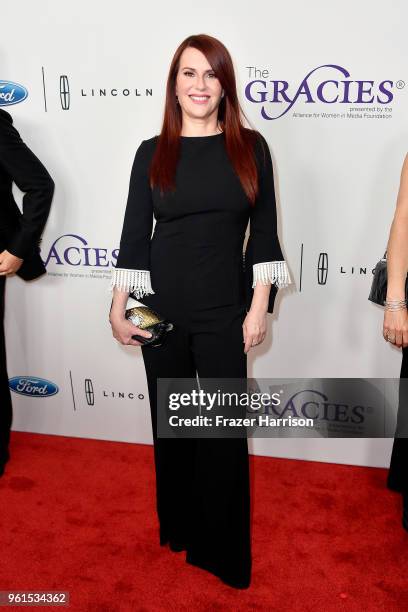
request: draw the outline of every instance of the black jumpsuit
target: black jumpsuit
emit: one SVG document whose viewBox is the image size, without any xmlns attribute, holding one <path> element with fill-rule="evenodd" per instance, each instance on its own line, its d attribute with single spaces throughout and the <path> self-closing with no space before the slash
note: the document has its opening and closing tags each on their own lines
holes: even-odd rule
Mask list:
<svg viewBox="0 0 408 612">
<path fill-rule="evenodd" d="M 46 270 L 40 256 L 38 242 L 48 216 L 54 191 L 54 181 L 40 161 L 22 140 L 18 131 L 14 126 L 12 116 L 0 108 L 0 253 L 6 249 L 12 254 L 24 260 L 16 274 L 24 280 L 32 280 L 45 274 Z M 6 351 L 3 319 L 4 315 L 4 298 L 6 277 L 1 275 L 0 280 L 0 476 L 9 457 L 9 445 L 13 414 L 6 363 Z M 22 215 L 12 193 L 14 182 L 24 194 Z"/>
<path fill-rule="evenodd" d="M 389 473 L 388 471 L 387 485 L 390 489 L 401 493 L 408 492 L 408 438 L 404 437 L 395 437 L 393 445 Z M 406 432 L 407 415 L 407 407 L 408 397 L 407 390 L 404 379 L 408 378 L 408 346 L 402 349 L 403 354 L 401 366 L 400 377 L 403 381 L 400 389 L 398 411 L 398 423 L 401 419 L 401 425 L 402 431 Z"/>
<path fill-rule="evenodd" d="M 247 361 L 244 349 L 242 325 L 252 298 L 254 282 L 272 283 L 268 311 L 272 312 L 277 289 L 291 282 L 277 236 L 275 197 L 271 155 L 265 139 L 259 133 L 255 146 L 260 192 L 253 209 L 226 153 L 224 133 L 201 137 L 181 137 L 181 146 L 176 175 L 176 191 L 161 197 L 158 188 L 151 190 L 148 180 L 148 168 L 158 137 L 143 141 L 137 150 L 132 170 L 129 193 L 116 269 L 111 284 L 125 291 L 134 290 L 140 300 L 176 324 L 161 347 L 142 347 L 150 400 L 155 457 L 157 506 L 160 529 L 160 544 L 169 544 L 174 551 L 186 550 L 186 561 L 213 573 L 232 586 L 243 589 L 249 586 L 251 573 L 250 512 L 248 449 L 246 438 L 234 439 L 171 439 L 158 437 L 156 432 L 157 378 L 229 377 L 247 379 Z M 244 259 L 243 244 L 249 219 L 250 233 Z M 153 217 L 157 220 L 152 237 Z"/>
</svg>

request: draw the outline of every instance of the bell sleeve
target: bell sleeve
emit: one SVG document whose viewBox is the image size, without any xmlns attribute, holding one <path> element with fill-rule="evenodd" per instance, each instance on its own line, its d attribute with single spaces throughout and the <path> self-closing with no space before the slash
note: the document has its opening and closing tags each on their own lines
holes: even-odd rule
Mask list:
<svg viewBox="0 0 408 612">
<path fill-rule="evenodd" d="M 113 270 L 110 286 L 111 290 L 115 287 L 121 291 L 132 293 L 139 299 L 146 295 L 155 293 L 151 285 L 150 268 L 150 242 L 153 225 L 153 207 L 151 190 L 148 175 L 149 157 L 146 148 L 146 141 L 142 141 L 136 152 L 131 172 L 128 196 L 120 242 L 120 246 L 116 266 Z"/>
<path fill-rule="evenodd" d="M 259 283 L 266 285 L 271 284 L 269 300 L 267 312 L 272 313 L 275 299 L 278 289 L 285 287 L 292 283 L 287 265 L 282 253 L 277 232 L 277 219 L 273 169 L 272 160 L 268 144 L 260 133 L 255 149 L 258 167 L 259 191 L 255 204 L 251 209 L 250 218 L 250 231 L 244 255 L 244 264 L 246 295 L 246 306 L 248 311 L 252 301 L 254 288 Z"/>
</svg>

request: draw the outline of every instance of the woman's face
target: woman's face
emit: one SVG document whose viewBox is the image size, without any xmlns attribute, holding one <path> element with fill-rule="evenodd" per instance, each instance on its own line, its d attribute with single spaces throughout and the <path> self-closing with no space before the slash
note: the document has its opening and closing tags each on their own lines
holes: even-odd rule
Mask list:
<svg viewBox="0 0 408 612">
<path fill-rule="evenodd" d="M 184 50 L 180 58 L 179 68 L 176 80 L 175 93 L 178 99 L 182 112 L 193 118 L 207 118 L 214 114 L 217 116 L 218 112 L 218 107 L 221 99 L 222 89 L 221 85 L 219 81 L 203 53 L 195 48 L 189 47 Z"/>
</svg>

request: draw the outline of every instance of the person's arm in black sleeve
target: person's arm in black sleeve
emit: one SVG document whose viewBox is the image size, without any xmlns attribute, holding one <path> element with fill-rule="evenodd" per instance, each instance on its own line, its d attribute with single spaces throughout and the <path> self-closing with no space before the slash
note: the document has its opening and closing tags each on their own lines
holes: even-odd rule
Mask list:
<svg viewBox="0 0 408 612">
<path fill-rule="evenodd" d="M 247 308 L 249 309 L 255 286 L 259 283 L 266 285 L 271 285 L 267 312 L 272 313 L 277 290 L 288 285 L 292 282 L 281 249 L 277 231 L 277 219 L 273 169 L 272 160 L 268 144 L 260 133 L 255 149 L 259 174 L 259 192 L 255 204 L 251 209 L 250 218 L 250 231 L 245 254 L 245 267 L 247 283 Z"/>
<path fill-rule="evenodd" d="M 23 213 L 20 222 L 20 226 L 11 239 L 7 248 L 8 252 L 17 257 L 23 259 L 32 251 L 39 241 L 49 214 L 54 190 L 54 182 L 46 169 L 40 161 L 21 139 L 19 133 L 5 115 L 0 114 L 0 164 L 18 187 L 24 194 L 22 201 Z"/>
<path fill-rule="evenodd" d="M 121 291 L 134 294 L 139 299 L 148 294 L 155 294 L 151 285 L 150 270 L 150 242 L 153 224 L 153 208 L 151 190 L 148 175 L 148 162 L 149 158 L 145 142 L 143 140 L 136 152 L 131 173 L 128 197 L 121 236 L 119 253 L 116 266 L 112 274 L 111 289 L 116 288 Z"/>
</svg>

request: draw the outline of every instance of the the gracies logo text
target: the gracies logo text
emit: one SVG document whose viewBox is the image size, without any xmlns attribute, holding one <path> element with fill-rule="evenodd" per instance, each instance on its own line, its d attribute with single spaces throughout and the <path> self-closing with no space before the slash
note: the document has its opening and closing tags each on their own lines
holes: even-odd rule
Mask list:
<svg viewBox="0 0 408 612">
<path fill-rule="evenodd" d="M 57 238 L 52 244 L 45 258 L 42 251 L 42 256 L 45 266 L 49 266 L 50 262 L 60 266 L 66 265 L 71 266 L 79 266 L 101 268 L 110 267 L 116 265 L 118 249 L 110 250 L 100 247 L 93 247 L 89 246 L 87 240 L 81 236 L 73 234 L 66 234 Z"/>
<path fill-rule="evenodd" d="M 264 119 L 271 120 L 278 119 L 284 115 L 299 101 L 309 104 L 321 103 L 328 104 L 367 104 L 376 103 L 385 105 L 391 103 L 394 97 L 393 92 L 394 82 L 390 80 L 384 80 L 377 83 L 371 80 L 350 80 L 350 73 L 343 67 L 333 64 L 326 64 L 318 67 L 310 71 L 303 79 L 293 94 L 293 89 L 287 81 L 281 80 L 252 80 L 245 86 L 245 96 L 250 102 L 261 105 L 261 115 Z M 281 113 L 276 114 L 267 109 L 269 104 L 285 105 Z M 318 70 L 324 72 L 326 68 L 333 72 L 332 78 L 316 78 Z M 254 69 L 250 68 L 250 77 Z"/>
</svg>

